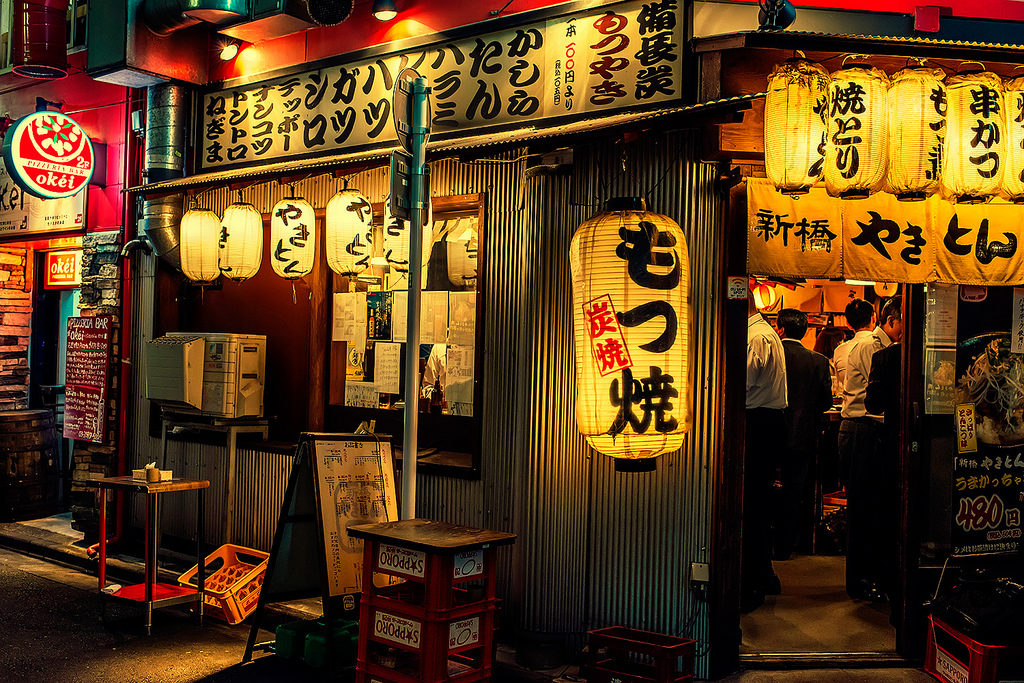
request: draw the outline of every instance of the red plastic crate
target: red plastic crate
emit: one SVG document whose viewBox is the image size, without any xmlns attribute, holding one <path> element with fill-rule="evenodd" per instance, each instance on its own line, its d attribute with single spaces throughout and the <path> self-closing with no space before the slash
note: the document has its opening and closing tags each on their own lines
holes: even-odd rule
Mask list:
<svg viewBox="0 0 1024 683">
<path fill-rule="evenodd" d="M 943 683 L 997 683 L 997 681 L 1024 678 L 1024 646 L 1003 646 L 987 645 L 974 640 L 933 616 L 929 616 L 929 623 L 924 670 Z"/>
<path fill-rule="evenodd" d="M 238 624 L 256 609 L 269 555 L 264 552 L 231 544 L 225 544 L 205 558 L 206 575 L 204 585 L 204 601 L 208 608 L 207 614 L 231 624 Z M 177 579 L 180 585 L 198 588 L 198 564 Z"/>
<path fill-rule="evenodd" d="M 590 683 L 619 681 L 623 683 L 681 683 L 692 681 L 695 646 L 694 640 L 617 626 L 588 632 L 589 656 L 583 672 Z M 682 666 L 677 664 L 682 657 Z"/>
</svg>

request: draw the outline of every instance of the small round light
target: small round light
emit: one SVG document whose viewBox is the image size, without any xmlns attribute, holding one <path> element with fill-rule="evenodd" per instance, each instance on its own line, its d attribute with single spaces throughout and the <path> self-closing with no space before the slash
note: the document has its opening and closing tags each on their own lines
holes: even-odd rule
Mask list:
<svg viewBox="0 0 1024 683">
<path fill-rule="evenodd" d="M 375 18 L 381 21 L 389 21 L 395 18 L 398 13 L 394 0 L 375 0 L 373 7 L 373 14 Z"/>
<path fill-rule="evenodd" d="M 223 45 L 220 51 L 220 59 L 224 61 L 229 61 L 235 58 L 239 51 L 239 44 L 236 42 L 230 42 Z"/>
</svg>

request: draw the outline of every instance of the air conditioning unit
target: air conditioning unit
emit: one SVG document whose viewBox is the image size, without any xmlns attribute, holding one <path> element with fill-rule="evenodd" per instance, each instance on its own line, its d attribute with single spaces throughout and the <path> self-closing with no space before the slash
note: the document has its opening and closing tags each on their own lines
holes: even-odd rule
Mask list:
<svg viewBox="0 0 1024 683">
<path fill-rule="evenodd" d="M 261 335 L 173 332 L 147 343 L 146 354 L 147 397 L 175 412 L 230 418 L 262 417 L 265 377 L 266 337 Z"/>
</svg>

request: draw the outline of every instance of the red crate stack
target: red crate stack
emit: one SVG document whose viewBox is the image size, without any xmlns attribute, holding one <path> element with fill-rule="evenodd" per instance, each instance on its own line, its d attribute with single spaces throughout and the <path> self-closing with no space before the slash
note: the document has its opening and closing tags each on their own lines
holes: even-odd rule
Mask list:
<svg viewBox="0 0 1024 683">
<path fill-rule="evenodd" d="M 695 646 L 694 640 L 618 626 L 588 631 L 588 656 L 583 671 L 588 683 L 682 683 L 692 681 Z"/>
<path fill-rule="evenodd" d="M 1024 645 L 1012 646 L 987 645 L 968 637 L 933 615 L 930 615 L 924 670 L 943 683 L 994 683 L 998 681 L 1024 679 Z"/>
<path fill-rule="evenodd" d="M 492 676 L 494 649 L 493 637 L 498 600 L 495 595 L 496 546 L 513 541 L 513 535 L 417 519 L 390 523 L 361 525 L 348 529 L 351 536 L 364 539 L 359 646 L 357 660 L 357 681 L 388 683 L 429 683 L 451 681 L 464 682 L 486 680 Z"/>
</svg>

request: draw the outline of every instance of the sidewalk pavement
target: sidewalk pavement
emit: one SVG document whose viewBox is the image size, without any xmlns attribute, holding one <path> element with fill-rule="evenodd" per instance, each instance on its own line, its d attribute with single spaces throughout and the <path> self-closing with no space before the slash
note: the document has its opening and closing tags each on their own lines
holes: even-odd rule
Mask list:
<svg viewBox="0 0 1024 683">
<path fill-rule="evenodd" d="M 0 523 L 0 545 L 22 554 L 72 567 L 86 574 L 78 581 L 84 588 L 88 581 L 96 582 L 97 560 L 88 557 L 81 534 L 69 535 L 69 524 L 59 517 L 29 522 Z M 774 681 L 785 681 L 791 683 L 809 683 L 826 680 L 835 683 L 882 683 L 925 682 L 934 680 L 918 668 L 848 669 L 834 669 L 741 671 L 722 679 L 723 683 L 768 683 Z M 584 681 L 576 665 L 568 665 L 548 670 L 530 670 L 517 664 L 515 650 L 499 644 L 494 680 L 565 683 Z M 317 618 L 321 613 L 320 599 L 268 604 L 261 626 L 271 631 L 278 624 L 299 619 Z M 278 680 L 295 676 L 294 664 L 275 657 L 262 657 L 256 667 L 241 671 L 226 670 L 212 680 Z M 142 582 L 144 565 L 141 559 L 115 552 L 107 561 L 108 581 L 127 582 Z M 162 551 L 159 580 L 175 584 L 179 575 L 192 566 L 195 559 Z M 240 627 L 221 627 L 224 631 L 243 642 L 249 630 L 247 624 Z M 218 634 L 221 639 L 232 636 Z"/>
</svg>

